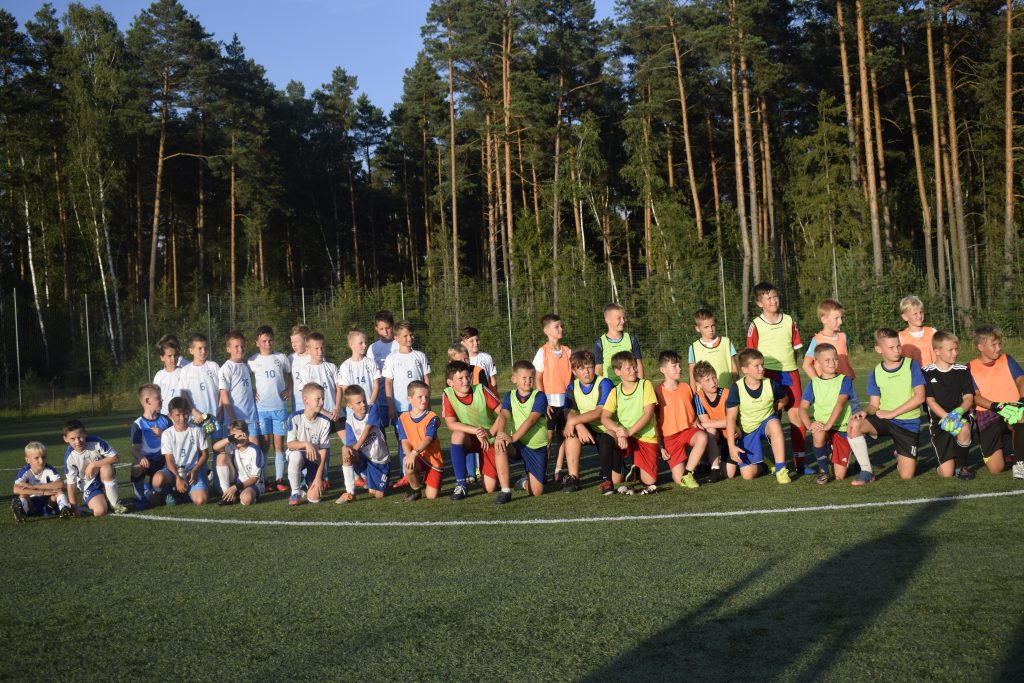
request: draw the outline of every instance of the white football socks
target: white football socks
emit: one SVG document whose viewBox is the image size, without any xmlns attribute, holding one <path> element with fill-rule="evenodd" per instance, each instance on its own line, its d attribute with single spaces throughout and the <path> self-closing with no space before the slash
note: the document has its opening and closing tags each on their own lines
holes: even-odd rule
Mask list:
<svg viewBox="0 0 1024 683">
<path fill-rule="evenodd" d="M 355 493 L 355 476 L 354 467 L 342 465 L 345 488 L 348 493 L 354 495 Z"/>
<path fill-rule="evenodd" d="M 868 447 L 864 436 L 847 438 L 851 449 L 862 472 L 872 473 L 872 468 L 869 457 Z"/>
</svg>

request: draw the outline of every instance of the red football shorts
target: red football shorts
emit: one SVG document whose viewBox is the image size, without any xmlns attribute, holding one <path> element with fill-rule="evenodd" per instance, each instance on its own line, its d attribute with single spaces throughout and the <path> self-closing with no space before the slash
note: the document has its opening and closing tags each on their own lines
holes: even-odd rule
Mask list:
<svg viewBox="0 0 1024 683">
<path fill-rule="evenodd" d="M 627 438 L 626 457 L 633 457 L 634 464 L 644 472 L 653 477 L 657 476 L 658 469 L 659 447 L 657 443 L 653 443 L 641 441 L 634 437 Z"/>
<path fill-rule="evenodd" d="M 701 429 L 691 426 L 679 432 L 664 437 L 664 445 L 669 454 L 668 464 L 670 469 L 685 463 L 687 459 L 687 455 L 686 448 L 690 447 L 693 438 Z"/>
</svg>

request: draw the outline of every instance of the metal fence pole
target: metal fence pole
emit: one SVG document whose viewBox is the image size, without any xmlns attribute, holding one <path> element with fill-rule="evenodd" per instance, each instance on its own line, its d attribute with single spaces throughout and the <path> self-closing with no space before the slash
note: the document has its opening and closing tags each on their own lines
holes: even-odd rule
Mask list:
<svg viewBox="0 0 1024 683">
<path fill-rule="evenodd" d="M 956 334 L 956 319 L 953 290 L 953 283 L 952 264 L 950 256 L 949 242 L 947 238 L 944 242 L 946 257 L 947 270 L 949 274 L 947 279 L 949 286 L 949 302 L 950 306 L 952 331 L 955 336 Z"/>
<path fill-rule="evenodd" d="M 85 314 L 86 340 L 88 367 L 91 409 L 95 412 L 94 388 L 93 383 L 93 375 L 91 357 L 91 353 L 90 324 L 87 294 L 83 294 L 83 305 Z"/>
<path fill-rule="evenodd" d="M 507 310 L 506 309 L 508 324 L 509 345 L 510 361 L 510 368 L 515 362 L 513 346 L 513 333 L 511 315 L 509 285 L 507 279 L 505 282 Z"/>
<path fill-rule="evenodd" d="M 302 314 L 303 325 L 307 325 L 306 314 L 305 291 L 304 288 L 301 288 Z"/>
<path fill-rule="evenodd" d="M 18 389 L 18 394 L 19 412 L 23 411 L 22 379 L 20 365 L 20 340 L 18 322 L 18 311 L 16 294 L 16 290 L 12 288 L 12 294 L 14 318 L 15 345 L 16 357 L 16 366 Z"/>
<path fill-rule="evenodd" d="M 212 330 L 211 303 L 211 296 L 208 292 L 207 297 L 207 308 L 208 346 L 212 345 L 212 337 L 213 339 Z"/>
<path fill-rule="evenodd" d="M 151 370 L 150 351 L 150 343 L 148 323 L 148 303 L 145 299 L 143 303 L 144 325 L 145 339 L 146 343 L 145 348 L 145 354 L 147 369 L 147 376 L 151 378 L 153 374 Z"/>
<path fill-rule="evenodd" d="M 833 297 L 835 300 L 839 300 L 838 291 L 838 283 L 837 270 L 836 253 L 834 243 L 832 249 L 832 259 L 833 281 Z"/>
<path fill-rule="evenodd" d="M 401 308 L 402 312 L 401 319 L 404 320 L 406 319 L 405 303 L 404 292 L 404 283 L 400 281 L 400 288 Z"/>
<path fill-rule="evenodd" d="M 726 289 L 724 271 L 724 260 L 721 254 L 719 254 L 720 278 L 722 297 L 722 304 L 724 323 L 725 336 L 729 337 L 730 335 L 729 331 Z"/>
</svg>

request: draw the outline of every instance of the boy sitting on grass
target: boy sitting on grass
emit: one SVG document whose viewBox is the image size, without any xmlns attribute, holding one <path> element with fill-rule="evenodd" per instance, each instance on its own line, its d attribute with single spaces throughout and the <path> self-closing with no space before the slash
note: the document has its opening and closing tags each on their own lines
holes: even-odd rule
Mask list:
<svg viewBox="0 0 1024 683">
<path fill-rule="evenodd" d="M 64 492 L 63 482 L 55 469 L 46 462 L 47 450 L 44 444 L 38 441 L 31 441 L 24 448 L 26 465 L 19 470 L 13 485 L 12 511 L 17 522 L 24 522 L 27 517 L 36 516 L 49 516 L 58 515 L 64 519 L 73 516 L 73 511 Z"/>
<path fill-rule="evenodd" d="M 574 378 L 567 388 L 566 401 L 568 414 L 564 431 L 566 455 L 569 472 L 565 486 L 565 490 L 574 491 L 579 487 L 578 476 L 582 447 L 587 444 L 595 445 L 599 453 L 601 481 L 597 487 L 603 495 L 615 494 L 615 486 L 623 482 L 622 455 L 616 447 L 615 440 L 607 431 L 602 422 L 603 409 L 608 397 L 616 389 L 610 379 L 597 375 L 594 354 L 588 350 L 578 350 L 569 357 Z"/>
<path fill-rule="evenodd" d="M 743 378 L 730 389 L 726 404 L 726 439 L 731 458 L 738 466 L 743 479 L 754 479 L 759 475 L 764 458 L 761 439 L 768 439 L 773 455 L 775 476 L 779 484 L 789 484 L 791 480 L 787 469 L 784 438 L 778 413 L 787 405 L 789 394 L 774 380 L 765 378 L 764 355 L 756 349 L 748 348 L 739 354 L 738 361 Z"/>
<path fill-rule="evenodd" d="M 681 365 L 682 360 L 677 352 L 670 350 L 661 352 L 659 359 L 659 368 L 665 380 L 655 389 L 657 400 L 657 427 L 662 440 L 661 456 L 668 464 L 673 480 L 677 486 L 688 488 L 699 488 L 694 471 L 708 448 L 710 454 L 717 454 L 714 440 L 710 439 L 708 433 L 696 425 L 695 397 L 689 384 L 681 383 L 682 370 Z M 691 449 L 688 456 L 686 448 Z"/>
<path fill-rule="evenodd" d="M 634 460 L 634 465 L 639 468 L 641 481 L 645 486 L 641 491 L 641 495 L 649 495 L 659 491 L 656 486 L 659 456 L 657 422 L 655 418 L 656 407 L 658 403 L 653 386 L 650 381 L 640 377 L 637 360 L 630 351 L 619 351 L 612 356 L 611 365 L 620 382 L 605 402 L 601 419 L 604 426 L 615 439 L 618 450 Z M 632 495 L 633 488 L 624 482 L 615 492 L 625 495 Z"/>
<path fill-rule="evenodd" d="M 173 427 L 162 432 L 161 439 L 161 449 L 165 460 L 164 476 L 172 482 L 173 490 L 165 499 L 167 505 L 177 504 L 177 495 L 188 493 L 191 500 L 195 505 L 205 505 L 208 500 L 208 489 L 206 465 L 208 458 L 208 444 L 205 432 L 199 427 L 189 422 L 190 407 L 187 400 L 179 396 L 170 401 L 168 413 Z"/>
<path fill-rule="evenodd" d="M 302 392 L 303 410 L 293 412 L 288 421 L 287 448 L 288 474 L 291 493 L 288 503 L 291 507 L 299 505 L 304 497 L 311 503 L 319 503 L 324 490 L 324 483 L 330 436 L 332 429 L 332 421 L 321 412 L 324 404 L 324 388 L 316 382 L 310 382 L 304 385 Z M 304 482 L 307 488 L 304 494 L 302 488 Z"/>
<path fill-rule="evenodd" d="M 104 516 L 109 510 L 117 514 L 124 514 L 128 509 L 119 501 L 118 486 L 114 466 L 119 460 L 118 454 L 109 444 L 99 437 L 89 436 L 83 423 L 75 418 L 65 424 L 62 437 L 68 445 L 65 454 L 65 479 L 69 504 L 75 517 L 82 516 L 77 497 L 82 492 L 84 501 L 95 517 Z"/>
<path fill-rule="evenodd" d="M 344 391 L 346 410 L 345 435 L 342 450 L 342 465 L 345 490 L 335 502 L 341 504 L 354 501 L 356 492 L 357 474 L 375 498 L 383 498 L 390 482 L 390 456 L 382 429 L 377 404 L 368 402 L 365 390 L 358 384 L 348 384 Z M 375 381 L 371 386 L 371 390 L 377 386 Z"/>
<path fill-rule="evenodd" d="M 228 505 L 238 501 L 244 506 L 253 505 L 266 489 L 265 482 L 265 456 L 260 447 L 251 441 L 246 421 L 237 420 L 228 424 L 228 437 L 220 440 L 213 445 L 213 450 L 217 453 L 216 470 L 223 495 L 217 505 Z"/>
<path fill-rule="evenodd" d="M 512 370 L 512 382 L 514 387 L 504 398 L 496 424 L 497 429 L 509 438 L 498 441 L 496 448 L 504 450 L 508 459 L 517 458 L 522 460 L 526 474 L 515 484 L 515 488 L 526 491 L 534 496 L 542 496 L 546 479 L 548 438 L 545 418 L 547 410 L 546 396 L 535 388 L 535 370 L 532 362 L 521 360 L 514 363 Z"/>
<path fill-rule="evenodd" d="M 725 431 L 727 424 L 726 405 L 729 388 L 721 388 L 718 382 L 719 372 L 707 361 L 699 361 L 694 365 L 693 373 L 697 388 L 694 403 L 697 415 L 696 424 L 707 433 L 710 441 L 713 445 L 714 452 L 708 451 L 711 462 L 711 473 L 709 481 L 715 483 L 725 478 L 733 478 L 737 473 L 737 464 L 726 458 L 723 466 L 722 454 L 728 454 L 725 438 Z"/>
<path fill-rule="evenodd" d="M 400 416 L 398 427 L 401 449 L 404 454 L 403 469 L 412 491 L 405 496 L 405 502 L 412 502 L 422 497 L 424 488 L 427 499 L 434 499 L 439 495 L 443 474 L 443 459 L 438 435 L 440 420 L 434 411 L 429 410 L 430 400 L 430 386 L 423 382 L 413 381 L 407 387 L 407 397 L 410 408 Z"/>
</svg>

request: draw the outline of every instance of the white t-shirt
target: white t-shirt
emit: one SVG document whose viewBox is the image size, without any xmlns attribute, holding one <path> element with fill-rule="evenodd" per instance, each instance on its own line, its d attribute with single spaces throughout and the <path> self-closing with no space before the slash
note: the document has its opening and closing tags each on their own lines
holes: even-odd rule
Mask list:
<svg viewBox="0 0 1024 683">
<path fill-rule="evenodd" d="M 159 386 L 161 390 L 162 405 L 161 412 L 168 415 L 168 407 L 171 399 L 182 395 L 183 382 L 182 384 L 181 366 L 170 372 L 164 369 L 159 370 L 154 376 L 153 383 Z"/>
<path fill-rule="evenodd" d="M 469 356 L 469 365 L 481 367 L 486 372 L 489 379 L 496 379 L 497 375 L 497 368 L 491 355 L 485 352 L 480 352 L 475 356 Z"/>
<path fill-rule="evenodd" d="M 216 415 L 219 402 L 219 376 L 220 366 L 215 362 L 207 360 L 202 366 L 191 363 L 180 369 L 182 395 L 186 395 L 190 400 L 196 409 L 203 413 Z"/>
<path fill-rule="evenodd" d="M 88 479 L 84 478 L 84 469 L 87 464 L 112 456 L 116 456 L 117 452 L 104 440 L 94 436 L 88 436 L 82 452 L 77 452 L 69 445 L 66 450 L 64 467 L 66 484 L 77 487 L 81 491 L 86 491 L 98 477 L 98 471 Z"/>
<path fill-rule="evenodd" d="M 205 433 L 201 428 L 195 425 L 189 425 L 185 430 L 179 431 L 173 427 L 164 431 L 161 436 L 161 451 L 165 456 L 170 455 L 173 459 L 175 468 L 184 468 L 192 471 L 200 457 L 200 453 L 208 448 L 208 444 Z M 171 470 L 171 463 L 167 460 L 167 467 Z"/>
<path fill-rule="evenodd" d="M 400 413 L 408 411 L 410 406 L 408 399 L 408 385 L 414 381 L 422 381 L 431 371 L 426 355 L 417 350 L 413 350 L 408 353 L 397 351 L 392 352 L 386 359 L 382 373 L 383 377 L 393 379 L 393 398 L 396 411 Z"/>
<path fill-rule="evenodd" d="M 257 420 L 250 370 L 247 364 L 226 360 L 219 370 L 219 389 L 228 391 L 233 406 L 236 419 L 252 422 Z M 225 421 L 230 417 L 225 411 Z"/>
<path fill-rule="evenodd" d="M 42 471 L 38 473 L 33 472 L 30 465 L 26 464 L 19 471 L 14 481 L 14 485 L 38 486 L 61 481 L 61 477 L 53 467 L 48 464 L 44 465 Z M 48 494 L 32 494 L 32 497 L 44 496 Z"/>
<path fill-rule="evenodd" d="M 381 376 L 376 364 L 372 358 L 365 356 L 357 362 L 350 358 L 343 362 L 338 370 L 336 381 L 338 386 L 358 385 L 364 390 L 368 402 L 374 388 Z M 346 415 L 351 417 L 351 413 L 346 406 Z"/>
<path fill-rule="evenodd" d="M 289 365 L 291 370 L 293 383 L 293 405 L 295 410 L 302 410 L 302 390 L 304 383 L 302 380 L 302 368 L 309 362 L 309 358 L 308 354 L 299 355 L 292 353 L 288 355 Z"/>
<path fill-rule="evenodd" d="M 317 449 L 328 449 L 330 441 L 331 423 L 327 417 L 319 413 L 310 421 L 306 419 L 303 411 L 296 411 L 289 418 L 287 423 L 288 427 L 286 442 L 298 441 L 311 443 Z M 297 451 L 305 457 L 307 454 L 305 450 Z"/>
<path fill-rule="evenodd" d="M 249 358 L 248 365 L 253 374 L 255 387 L 255 394 L 259 396 L 256 408 L 268 411 L 274 411 L 285 410 L 286 406 L 285 399 L 281 397 L 281 393 L 286 389 L 289 375 L 291 370 L 287 356 L 281 353 L 274 352 L 266 355 L 254 354 Z"/>
<path fill-rule="evenodd" d="M 238 449 L 230 440 L 225 449 L 225 453 L 232 457 L 238 481 L 243 482 L 253 477 L 257 477 L 257 483 L 265 483 L 265 456 L 257 445 L 251 444 L 245 448 Z"/>
<path fill-rule="evenodd" d="M 564 407 L 566 401 L 564 387 L 563 391 L 558 393 L 545 393 L 549 405 L 552 407 Z M 545 347 L 541 346 L 538 350 L 532 362 L 537 373 L 544 372 Z M 558 352 L 552 351 L 555 356 L 561 358 L 563 353 L 571 355 L 571 351 L 567 346 L 562 346 Z"/>
<path fill-rule="evenodd" d="M 379 464 L 388 463 L 390 456 L 385 438 L 379 425 L 380 419 L 378 415 L 378 409 L 376 405 L 370 406 L 366 414 L 360 419 L 349 413 L 345 427 L 345 444 L 352 447 L 367 429 L 371 430 L 359 451 L 372 462 Z"/>
<path fill-rule="evenodd" d="M 334 411 L 338 368 L 332 363 L 325 361 L 317 365 L 308 362 L 302 369 L 302 385 L 310 382 L 319 384 L 323 387 L 324 395 L 323 410 L 328 413 Z"/>
<path fill-rule="evenodd" d="M 383 370 L 386 359 L 393 352 L 398 351 L 399 345 L 397 341 L 393 340 L 388 342 L 378 339 L 369 346 L 367 353 L 367 357 L 374 361 L 379 374 L 378 386 L 379 384 L 379 389 L 376 403 L 387 409 L 387 399 L 384 385 Z"/>
</svg>

